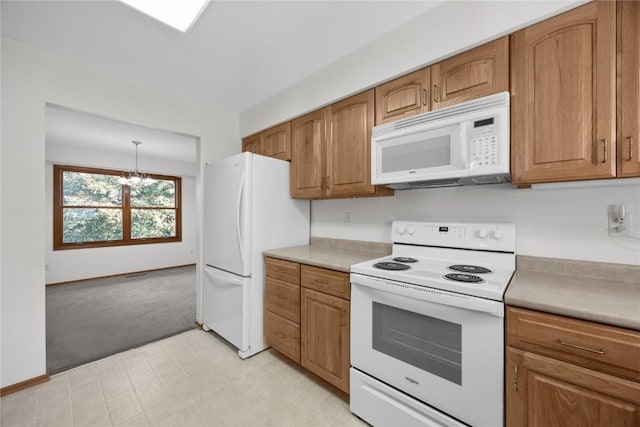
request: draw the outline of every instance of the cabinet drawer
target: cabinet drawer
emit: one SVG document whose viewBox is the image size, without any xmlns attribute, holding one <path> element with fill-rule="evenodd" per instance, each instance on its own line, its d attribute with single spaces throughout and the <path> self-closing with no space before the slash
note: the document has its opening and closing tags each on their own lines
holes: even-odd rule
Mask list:
<svg viewBox="0 0 640 427">
<path fill-rule="evenodd" d="M 266 276 L 274 278 L 295 284 L 300 284 L 300 264 L 293 262 L 273 258 L 265 257 L 265 266 Z"/>
<path fill-rule="evenodd" d="M 300 286 L 267 277 L 265 285 L 264 309 L 281 316 L 297 324 L 300 324 Z"/>
<path fill-rule="evenodd" d="M 298 363 L 300 363 L 300 326 L 288 320 L 268 311 L 264 311 L 264 333 L 266 342 L 278 351 Z"/>
<path fill-rule="evenodd" d="M 305 265 L 302 265 L 301 274 L 301 282 L 302 286 L 308 288 L 349 300 L 350 298 L 350 289 L 349 274 Z"/>
<path fill-rule="evenodd" d="M 522 309 L 507 307 L 507 343 L 511 346 L 545 355 L 603 372 L 612 373 L 616 375 L 638 381 L 640 380 L 640 332 L 627 329 Z"/>
</svg>

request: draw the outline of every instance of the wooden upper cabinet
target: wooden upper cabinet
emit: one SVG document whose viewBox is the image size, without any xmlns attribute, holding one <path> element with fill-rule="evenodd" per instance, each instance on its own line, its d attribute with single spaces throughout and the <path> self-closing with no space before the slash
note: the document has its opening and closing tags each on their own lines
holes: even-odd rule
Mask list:
<svg viewBox="0 0 640 427">
<path fill-rule="evenodd" d="M 431 70 L 427 67 L 383 84 L 375 88 L 375 107 L 376 113 L 375 124 L 378 125 L 429 111 L 430 105 Z"/>
<path fill-rule="evenodd" d="M 640 176 L 640 1 L 618 1 L 617 5 L 618 11 L 618 56 L 619 60 L 618 77 L 619 81 L 618 88 L 618 118 L 619 122 L 617 171 L 619 177 Z"/>
<path fill-rule="evenodd" d="M 329 107 L 328 123 L 329 123 L 327 175 L 327 184 L 326 194 L 330 196 L 366 194 L 372 194 L 376 192 L 376 188 L 371 183 L 370 157 L 371 135 L 371 130 L 374 124 L 374 90 L 372 89 L 336 103 Z"/>
<path fill-rule="evenodd" d="M 506 36 L 442 61 L 431 66 L 432 94 L 432 110 L 493 94 L 509 90 L 509 40 Z"/>
<path fill-rule="evenodd" d="M 283 160 L 291 160 L 291 129 L 289 121 L 287 122 L 269 129 L 261 133 L 262 143 L 262 154 L 265 156 L 276 158 Z"/>
<path fill-rule="evenodd" d="M 319 198 L 324 195 L 326 176 L 326 117 L 327 109 L 321 109 L 294 120 L 291 123 L 292 158 L 290 173 L 290 197 L 308 199 Z"/>
<path fill-rule="evenodd" d="M 249 136 L 242 139 L 242 152 L 251 152 L 257 154 L 262 154 L 261 142 L 261 138 L 260 134 L 256 134 Z"/>
<path fill-rule="evenodd" d="M 517 185 L 546 182 L 615 177 L 616 127 L 615 106 L 616 84 L 615 74 L 616 60 L 616 2 L 595 1 L 517 32 L 511 36 L 511 133 L 512 173 L 513 183 Z"/>
</svg>

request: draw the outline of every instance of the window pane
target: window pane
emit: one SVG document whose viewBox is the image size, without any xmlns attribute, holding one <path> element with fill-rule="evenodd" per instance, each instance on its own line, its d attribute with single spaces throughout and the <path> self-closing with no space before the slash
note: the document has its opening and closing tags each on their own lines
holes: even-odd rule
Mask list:
<svg viewBox="0 0 640 427">
<path fill-rule="evenodd" d="M 122 206 L 122 189 L 121 185 L 117 183 L 118 176 L 77 172 L 64 171 L 62 180 L 63 202 L 63 206 Z"/>
<path fill-rule="evenodd" d="M 169 210 L 165 209 L 159 210 L 146 209 L 142 210 L 138 209 L 131 209 L 131 239 L 167 237 L 172 237 L 176 236 L 176 215 L 175 210 Z"/>
<path fill-rule="evenodd" d="M 130 191 L 131 205 L 133 207 L 152 207 L 175 208 L 175 182 L 171 180 L 155 180 L 152 184 L 147 186 L 131 187 Z"/>
<path fill-rule="evenodd" d="M 120 209 L 74 208 L 65 208 L 63 211 L 63 243 L 92 242 L 114 240 L 122 240 L 123 236 L 122 229 L 122 212 Z"/>
</svg>

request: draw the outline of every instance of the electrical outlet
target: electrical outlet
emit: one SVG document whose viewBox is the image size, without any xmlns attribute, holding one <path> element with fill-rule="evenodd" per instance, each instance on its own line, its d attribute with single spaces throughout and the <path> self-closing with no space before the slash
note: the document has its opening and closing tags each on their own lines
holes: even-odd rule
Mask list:
<svg viewBox="0 0 640 427">
<path fill-rule="evenodd" d="M 632 219 L 633 217 L 632 212 L 626 212 L 624 205 L 608 205 L 607 209 L 608 223 L 608 231 L 609 237 L 619 238 L 617 237 L 632 237 L 633 233 L 633 224 Z"/>
<path fill-rule="evenodd" d="M 350 212 L 344 212 L 344 224 L 350 227 L 352 218 L 351 217 L 352 213 Z"/>
<path fill-rule="evenodd" d="M 51 269 L 50 264 L 45 264 L 45 271 L 50 271 Z"/>
</svg>

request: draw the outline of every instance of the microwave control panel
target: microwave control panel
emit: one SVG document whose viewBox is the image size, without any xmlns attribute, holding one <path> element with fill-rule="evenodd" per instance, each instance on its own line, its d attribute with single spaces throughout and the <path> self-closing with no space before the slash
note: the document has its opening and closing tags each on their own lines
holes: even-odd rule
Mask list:
<svg viewBox="0 0 640 427">
<path fill-rule="evenodd" d="M 471 169 L 489 167 L 495 167 L 498 163 L 498 135 L 496 123 L 496 117 L 491 117 L 483 119 L 474 120 L 471 127 L 470 156 L 470 165 Z"/>
</svg>

